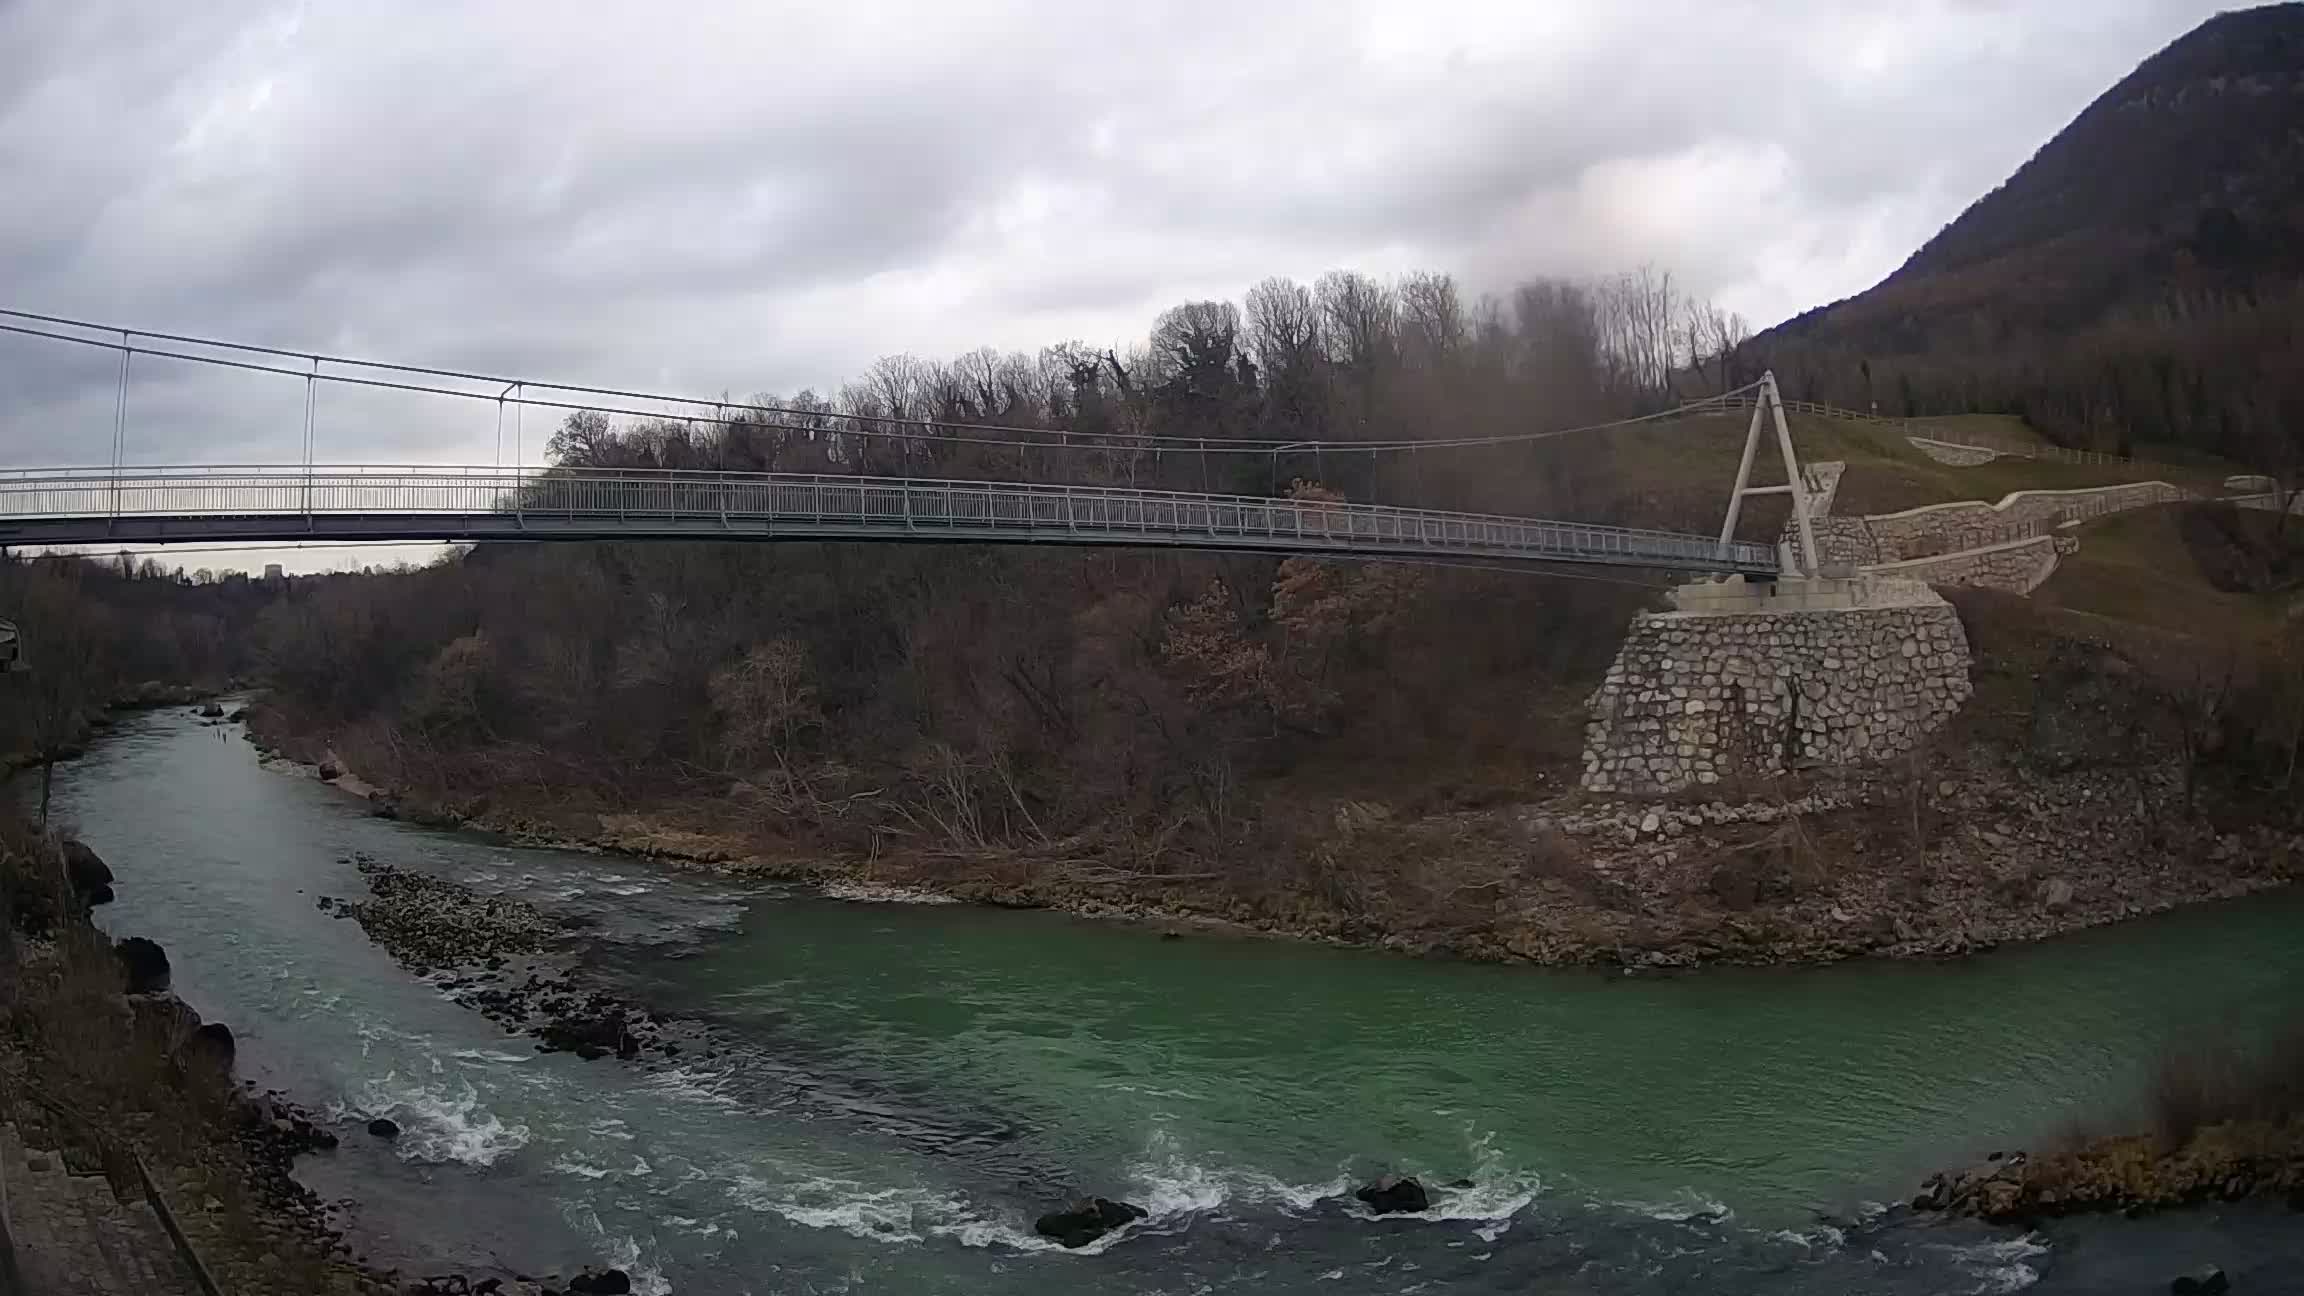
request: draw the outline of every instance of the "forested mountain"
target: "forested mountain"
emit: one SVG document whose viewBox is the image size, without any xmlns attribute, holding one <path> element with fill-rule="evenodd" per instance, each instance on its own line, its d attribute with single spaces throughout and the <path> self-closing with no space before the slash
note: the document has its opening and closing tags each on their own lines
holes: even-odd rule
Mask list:
<svg viewBox="0 0 2304 1296">
<path fill-rule="evenodd" d="M 2019 412 L 2067 443 L 2127 452 L 2149 445 L 2195 447 L 2293 474 L 2304 434 L 2304 4 L 2289 3 L 2218 15 L 2162 50 L 2101 96 L 2001 186 L 1982 198 L 1870 292 L 1808 312 L 1755 338 L 1748 362 L 1774 366 L 1793 395 L 1906 413 Z"/>
</svg>

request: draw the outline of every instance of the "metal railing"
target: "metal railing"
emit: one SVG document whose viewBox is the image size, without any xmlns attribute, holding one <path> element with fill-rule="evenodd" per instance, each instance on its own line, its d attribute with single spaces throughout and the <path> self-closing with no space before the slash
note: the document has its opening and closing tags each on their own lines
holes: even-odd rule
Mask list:
<svg viewBox="0 0 2304 1296">
<path fill-rule="evenodd" d="M 831 475 L 382 465 L 227 465 L 19 470 L 0 473 L 0 542 L 17 544 L 272 538 L 513 539 L 649 537 L 940 539 L 1198 547 L 1392 556 L 1425 555 L 1757 573 L 1778 570 L 1778 554 L 1770 545 L 1740 542 L 1723 547 L 1712 537 L 1552 520 L 1326 501 L 1079 486 Z"/>
<path fill-rule="evenodd" d="M 203 1296 L 225 1296 L 215 1277 L 182 1228 L 165 1195 L 140 1153 L 124 1140 L 101 1129 L 73 1107 L 34 1089 L 23 1092 L 60 1122 L 74 1130 L 84 1142 L 95 1147 L 107 1164 L 124 1164 L 133 1174 L 139 1195 L 149 1205 L 178 1258 Z"/>
</svg>

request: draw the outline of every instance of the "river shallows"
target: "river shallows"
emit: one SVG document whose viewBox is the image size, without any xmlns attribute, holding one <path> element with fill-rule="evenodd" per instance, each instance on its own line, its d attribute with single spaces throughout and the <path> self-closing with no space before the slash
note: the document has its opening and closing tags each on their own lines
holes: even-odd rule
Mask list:
<svg viewBox="0 0 2304 1296">
<path fill-rule="evenodd" d="M 137 717 L 57 778 L 57 803 L 121 878 L 106 926 L 162 941 L 186 999 L 239 1034 L 244 1071 L 348 1115 L 389 1114 L 409 1132 L 392 1146 L 357 1135 L 306 1173 L 324 1193 L 358 1196 L 377 1253 L 566 1270 L 586 1260 L 627 1264 L 656 1292 L 1726 1291 L 1823 1293 L 2102 1290 L 2088 1274 L 2119 1253 L 2174 1273 L 2199 1249 L 2262 1250 L 2278 1227 L 2245 1211 L 2141 1229 L 2083 1226 L 2031 1241 L 1977 1230 L 1821 1226 L 1907 1193 L 1925 1170 L 2083 1118 L 2117 1116 L 2136 1087 L 2135 1059 L 2204 1024 L 2281 1021 L 2304 989 L 2303 903 L 2287 895 L 2212 907 L 1953 964 L 1865 964 L 1654 979 L 1459 965 L 1212 935 L 1165 942 L 1149 930 L 964 906 L 855 903 L 680 874 L 634 860 L 522 848 L 375 819 L 344 793 L 260 767 L 240 733 L 170 711 Z M 654 1070 L 540 1054 L 416 980 L 313 899 L 361 894 L 353 851 L 491 887 L 588 921 L 587 957 L 606 984 L 719 1024 L 721 1055 Z M 1031 1215 L 1075 1189 L 1125 1196 L 1154 1208 L 1153 1220 L 1084 1254 L 1056 1254 L 1028 1233 Z M 1451 1182 L 1429 1219 L 1365 1220 L 1324 1198 L 1385 1168 Z"/>
</svg>

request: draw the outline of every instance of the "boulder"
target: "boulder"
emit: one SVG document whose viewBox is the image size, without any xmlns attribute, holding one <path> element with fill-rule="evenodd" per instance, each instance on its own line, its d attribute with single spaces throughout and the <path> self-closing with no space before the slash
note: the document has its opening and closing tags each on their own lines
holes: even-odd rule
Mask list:
<svg viewBox="0 0 2304 1296">
<path fill-rule="evenodd" d="M 317 775 L 321 781 L 333 781 L 342 777 L 343 772 L 340 766 L 331 761 L 323 761 L 318 764 Z"/>
<path fill-rule="evenodd" d="M 2068 908 L 2074 900 L 2074 886 L 2067 880 L 2060 877 L 2052 877 L 2042 882 L 2038 889 L 2039 900 L 2043 907 L 2051 911 L 2058 911 Z"/>
<path fill-rule="evenodd" d="M 220 1022 L 204 1023 L 194 1029 L 188 1038 L 184 1050 L 186 1058 L 202 1061 L 227 1072 L 232 1069 L 236 1056 L 236 1041 L 228 1026 Z"/>
<path fill-rule="evenodd" d="M 165 952 L 156 942 L 140 937 L 131 937 L 118 942 L 115 951 L 125 971 L 128 992 L 132 994 L 154 993 L 167 990 L 170 983 L 170 966 Z"/>
<path fill-rule="evenodd" d="M 189 1038 L 202 1024 L 201 1014 L 171 993 L 159 991 L 132 995 L 124 999 L 136 1029 L 148 1039 L 156 1041 L 163 1049 L 174 1049 Z"/>
<path fill-rule="evenodd" d="M 1415 1178 L 1385 1175 L 1355 1191 L 1354 1197 L 1369 1207 L 1374 1214 L 1411 1213 L 1426 1211 L 1430 1205 L 1429 1195 Z"/>
<path fill-rule="evenodd" d="M 1082 1201 L 1065 1210 L 1044 1214 L 1035 1221 L 1035 1232 L 1053 1239 L 1066 1248 L 1075 1248 L 1087 1245 L 1113 1230 L 1148 1215 L 1145 1210 L 1132 1204 L 1096 1197 Z"/>
<path fill-rule="evenodd" d="M 231 723 L 245 723 L 249 713 L 247 707 L 240 707 L 227 714 L 224 718 Z"/>
<path fill-rule="evenodd" d="M 197 714 L 203 719 L 215 719 L 222 718 L 225 713 L 221 705 L 210 701 L 199 708 Z"/>
<path fill-rule="evenodd" d="M 368 1133 L 373 1136 L 388 1140 L 396 1138 L 401 1131 L 399 1126 L 391 1119 L 379 1117 L 368 1121 L 366 1128 Z"/>
<path fill-rule="evenodd" d="M 572 1296 L 627 1296 L 633 1290 L 628 1275 L 620 1269 L 610 1268 L 595 1271 L 588 1268 L 569 1280 L 566 1291 Z"/>
<path fill-rule="evenodd" d="M 2171 1296 L 2217 1296 L 2231 1290 L 2230 1278 L 2218 1267 L 2211 1265 L 2194 1273 L 2180 1276 L 2173 1280 L 2170 1285 Z"/>
<path fill-rule="evenodd" d="M 622 1012 L 613 1011 L 596 1016 L 570 1015 L 550 1020 L 536 1032 L 551 1049 L 571 1051 L 588 1060 L 614 1053 L 629 1057 L 630 1038 Z"/>
<path fill-rule="evenodd" d="M 110 885 L 115 877 L 104 861 L 90 848 L 76 838 L 65 838 L 61 844 L 61 852 L 69 886 L 88 904 L 102 903 L 112 898 Z M 103 901 L 93 898 L 99 893 L 103 894 Z"/>
</svg>

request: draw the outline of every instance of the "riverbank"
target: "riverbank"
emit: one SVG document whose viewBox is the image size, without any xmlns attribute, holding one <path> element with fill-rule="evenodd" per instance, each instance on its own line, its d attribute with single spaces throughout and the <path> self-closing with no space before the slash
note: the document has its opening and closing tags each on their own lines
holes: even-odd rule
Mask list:
<svg viewBox="0 0 2304 1296">
<path fill-rule="evenodd" d="M 866 854 L 840 848 L 770 814 L 740 786 L 719 797 L 688 796 L 641 809 L 603 810 L 546 791 L 493 787 L 448 797 L 390 785 L 380 773 L 351 767 L 335 747 L 295 736 L 278 713 L 255 707 L 250 736 L 291 770 L 333 773 L 335 785 L 373 801 L 377 814 L 499 834 L 522 843 L 626 853 L 729 876 L 798 880 L 834 891 L 922 896 L 1167 924 L 1215 924 L 1284 937 L 1488 961 L 1646 969 L 1829 962 L 1858 957 L 1941 958 L 2287 886 L 2304 867 L 2304 835 L 2263 826 L 2221 832 L 2207 816 L 2181 814 L 2185 774 L 2169 759 L 2090 763 L 2054 772 L 1987 742 L 1947 749 L 1925 770 L 1820 772 L 1738 799 L 1616 803 L 1571 792 L 1537 801 L 1419 813 L 1348 801 L 1294 814 L 1301 835 L 1270 848 L 1322 855 L 1334 885 L 1315 891 L 1246 884 L 1233 872 L 1166 873 L 1073 843 L 1050 849 L 922 850 L 894 841 Z"/>
<path fill-rule="evenodd" d="M 144 1200 L 146 1172 L 184 1237 L 220 1282 L 250 1296 L 372 1296 L 399 1291 L 393 1275 L 359 1264 L 338 1225 L 337 1205 L 324 1202 L 292 1177 L 295 1158 L 338 1142 L 313 1116 L 276 1091 L 258 1093 L 235 1078 L 235 1038 L 227 1025 L 210 1022 L 171 992 L 167 955 L 156 943 L 133 939 L 116 943 L 88 922 L 88 904 L 110 902 L 113 874 L 75 841 L 60 853 L 55 841 L 13 823 L 0 830 L 0 888 L 13 898 L 8 938 L 0 943 L 6 986 L 0 993 L 0 1121 L 14 1126 L 29 1145 L 55 1150 L 78 1173 L 102 1173 L 124 1200 Z M 22 901 L 46 882 L 69 876 L 57 902 L 26 908 Z M 150 1263 L 176 1266 L 174 1257 L 151 1257 Z"/>
<path fill-rule="evenodd" d="M 10 930 L 1 941 L 0 1119 L 29 1145 L 54 1150 L 75 1173 L 105 1176 L 122 1200 L 143 1201 L 152 1192 L 209 1274 L 236 1296 L 392 1296 L 490 1291 L 503 1296 L 608 1296 L 633 1290 L 622 1270 L 587 1266 L 567 1278 L 516 1271 L 457 1273 L 455 1263 L 422 1264 L 418 1273 L 372 1263 L 356 1252 L 349 1220 L 357 1199 L 324 1200 L 297 1177 L 300 1158 L 335 1153 L 345 1138 L 396 1138 L 396 1124 L 319 1114 L 282 1091 L 237 1078 L 235 1034 L 226 1023 L 209 1021 L 171 989 L 177 970 L 160 945 L 138 937 L 115 941 L 90 923 L 91 906 L 112 903 L 117 875 L 83 844 L 0 824 L 0 894 L 7 895 Z M 515 906 L 473 899 L 481 921 L 442 919 L 438 882 L 378 867 L 373 880 L 379 899 L 345 904 L 344 916 L 361 918 L 378 940 L 422 958 L 423 942 L 469 936 L 493 951 L 487 958 L 502 967 L 501 952 L 542 949 L 553 928 Z M 591 1036 L 577 1038 L 566 998 L 545 1001 L 561 1012 L 537 1018 L 538 1033 L 558 1046 L 592 1054 Z M 652 1023 L 635 1020 L 620 1056 L 638 1053 L 636 1034 L 661 1051 Z M 68 891 L 57 904 L 24 902 L 49 879 L 63 879 Z M 42 1256 L 48 1269 L 88 1262 L 86 1257 Z M 574 992 L 566 972 L 542 993 Z M 180 1267 L 173 1256 L 152 1256 L 144 1263 Z M 450 979 L 441 988 L 452 992 L 469 983 Z"/>
<path fill-rule="evenodd" d="M 323 1196 L 360 1198 L 355 1236 L 406 1272 L 496 1273 L 538 1257 L 623 1267 L 643 1293 L 799 1288 L 839 1274 L 870 1290 L 1311 1292 L 1382 1284 L 1407 1271 L 1466 1292 L 1543 1290 L 1571 1277 L 1609 1296 L 1648 1296 L 1694 1284 L 1734 1296 L 1931 1296 L 2035 1279 L 2042 1294 L 2133 1291 L 2136 1272 L 2078 1277 L 2112 1255 L 2166 1275 L 2221 1262 L 2246 1291 L 2280 1229 L 2218 1207 L 2145 1221 L 2061 1224 L 2032 1239 L 1980 1221 L 1875 1217 L 1861 1202 L 1905 1196 L 1946 1148 L 2020 1146 L 2079 1110 L 2115 1114 L 2137 1090 L 2122 1068 L 2192 1020 L 2273 1011 L 2304 958 L 2289 939 L 2301 897 L 2273 897 L 1945 965 L 1877 960 L 1817 973 L 1723 969 L 1703 977 L 1602 977 L 1357 955 L 1284 941 L 1159 940 L 1155 931 L 978 905 L 853 904 L 782 884 L 728 884 L 599 852 L 542 851 L 389 821 L 316 782 L 273 774 L 187 713 L 141 717 L 59 776 L 58 806 L 128 878 L 110 925 L 167 943 L 186 999 L 233 1023 L 262 1082 L 318 1102 L 345 1145 L 299 1171 Z M 572 940 L 586 992 L 696 1013 L 724 1046 L 721 1056 L 618 1062 L 540 1053 L 457 1000 L 441 966 L 423 979 L 317 900 L 365 901 L 376 880 L 360 856 L 491 899 L 517 899 Z M 1031 1234 L 1036 1217 L 1077 1192 L 1142 1204 L 1151 1217 L 1076 1254 Z M 1372 1223 L 1336 1196 L 1389 1170 L 1442 1186 L 1428 1212 Z M 378 1118 L 401 1128 L 389 1141 L 364 1132 Z"/>
<path fill-rule="evenodd" d="M 2144 1214 L 2261 1196 L 2285 1202 L 2290 1210 L 2304 1212 L 2304 1120 L 2284 1118 L 2217 1122 L 2176 1140 L 2150 1132 L 2081 1138 L 2037 1152 L 1997 1152 L 1978 1165 L 1929 1177 L 1912 1203 L 1917 1210 L 1976 1217 L 1992 1223 L 2029 1226 L 2047 1219 L 2082 1213 L 2115 1213 L 2134 1218 Z"/>
</svg>

